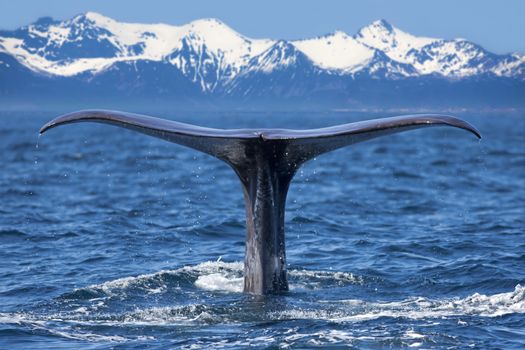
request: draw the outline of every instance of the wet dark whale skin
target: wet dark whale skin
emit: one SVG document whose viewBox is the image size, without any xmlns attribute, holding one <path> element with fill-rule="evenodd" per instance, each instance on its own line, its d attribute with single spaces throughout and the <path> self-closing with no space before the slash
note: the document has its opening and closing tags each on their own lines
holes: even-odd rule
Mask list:
<svg viewBox="0 0 525 350">
<path fill-rule="evenodd" d="M 94 122 L 107 123 L 137 131 L 201 151 L 224 161 L 231 166 L 241 181 L 246 207 L 246 241 L 244 271 L 244 292 L 259 295 L 280 293 L 288 290 L 286 267 L 285 238 L 284 222 L 286 198 L 289 186 L 296 172 L 303 163 L 314 157 L 333 150 L 377 137 L 423 127 L 436 126 L 451 126 L 466 130 L 481 138 L 476 128 L 465 121 L 454 117 L 441 115 L 413 115 L 371 120 L 318 129 L 304 130 L 270 129 L 235 129 L 225 130 L 208 128 L 135 114 L 114 111 L 98 110 L 87 110 L 64 115 L 52 120 L 41 128 L 40 133 L 64 124 L 80 122 Z"/>
</svg>

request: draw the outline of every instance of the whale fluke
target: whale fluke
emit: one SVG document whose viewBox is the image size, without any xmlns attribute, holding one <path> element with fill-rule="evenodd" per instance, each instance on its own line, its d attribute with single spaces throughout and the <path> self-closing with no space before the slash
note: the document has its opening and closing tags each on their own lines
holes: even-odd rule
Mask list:
<svg viewBox="0 0 525 350">
<path fill-rule="evenodd" d="M 410 115 L 364 121 L 318 129 L 302 130 L 274 129 L 232 129 L 228 130 L 209 128 L 141 115 L 114 111 L 98 110 L 86 110 L 60 116 L 41 127 L 40 133 L 64 124 L 80 122 L 94 122 L 107 123 L 133 130 L 198 150 L 220 159 L 230 165 L 241 180 L 246 206 L 246 236 L 244 292 L 260 295 L 288 291 L 286 267 L 284 225 L 285 203 L 289 185 L 298 168 L 306 161 L 321 154 L 343 147 L 378 137 L 418 128 L 434 126 L 450 126 L 466 130 L 481 138 L 476 128 L 467 122 L 454 117 L 441 115 Z"/>
</svg>

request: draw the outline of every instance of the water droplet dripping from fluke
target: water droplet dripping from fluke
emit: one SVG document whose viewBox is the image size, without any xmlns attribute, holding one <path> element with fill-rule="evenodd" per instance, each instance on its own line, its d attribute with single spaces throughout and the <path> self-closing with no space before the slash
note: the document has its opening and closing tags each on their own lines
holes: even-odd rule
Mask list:
<svg viewBox="0 0 525 350">
<path fill-rule="evenodd" d="M 42 134 L 40 133 L 38 133 L 37 139 L 35 147 L 37 149 L 39 148 L 39 144 L 40 138 Z"/>
<path fill-rule="evenodd" d="M 35 145 L 35 149 L 38 150 L 39 148 L 39 144 L 40 138 L 42 134 L 40 132 L 37 137 L 36 143 Z M 38 163 L 38 158 L 36 154 L 35 153 L 34 164 L 37 165 Z"/>
</svg>

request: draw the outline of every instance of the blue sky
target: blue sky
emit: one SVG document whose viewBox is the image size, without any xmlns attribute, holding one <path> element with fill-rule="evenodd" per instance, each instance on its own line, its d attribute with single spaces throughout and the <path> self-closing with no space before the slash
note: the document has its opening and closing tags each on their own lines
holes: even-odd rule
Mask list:
<svg viewBox="0 0 525 350">
<path fill-rule="evenodd" d="M 1 0 L 0 5 L 0 28 L 5 29 L 13 29 L 32 22 L 41 16 L 51 16 L 58 19 L 67 19 L 82 12 L 95 11 L 122 21 L 152 23 L 161 22 L 173 24 L 182 24 L 198 18 L 211 17 L 218 18 L 239 32 L 251 37 L 267 37 L 277 39 L 291 39 L 311 37 L 328 33 L 338 29 L 353 35 L 360 27 L 368 24 L 374 20 L 383 18 L 401 29 L 414 34 L 446 38 L 463 37 L 475 42 L 496 53 L 518 52 L 525 53 L 525 0 L 490 1 L 484 0 L 444 0 L 434 1 L 398 0 L 369 0 L 365 1 L 337 0 L 310 1 L 288 0 L 245 1 L 237 0 L 199 0 L 187 1 L 151 0 L 147 1 L 101 0 L 80 1 L 62 0 Z"/>
</svg>

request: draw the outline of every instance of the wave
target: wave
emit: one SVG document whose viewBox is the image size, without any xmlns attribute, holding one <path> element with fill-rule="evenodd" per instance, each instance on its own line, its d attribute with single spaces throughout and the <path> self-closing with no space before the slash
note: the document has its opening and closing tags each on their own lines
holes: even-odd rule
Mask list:
<svg viewBox="0 0 525 350">
<path fill-rule="evenodd" d="M 177 292 L 182 293 L 201 290 L 223 293 L 243 293 L 243 262 L 224 262 L 219 260 L 206 262 L 173 270 L 163 270 L 150 274 L 145 274 L 133 277 L 126 277 L 78 289 L 61 297 L 67 299 L 102 299 L 116 296 L 121 298 L 131 291 L 135 294 L 142 293 L 146 295 L 166 293 L 173 294 Z M 365 309 L 382 310 L 384 316 L 396 317 L 404 312 L 410 318 L 418 318 L 420 310 L 423 317 L 435 315 L 440 316 L 471 313 L 483 316 L 497 316 L 514 312 L 525 312 L 524 287 L 518 284 L 513 292 L 506 293 L 489 296 L 477 293 L 463 299 L 432 300 L 422 297 L 407 299 L 399 302 L 371 303 L 355 300 L 344 300 L 338 302 Z M 320 290 L 328 288 L 365 284 L 365 277 L 342 271 L 333 271 L 311 270 L 295 268 L 288 271 L 291 291 L 306 290 Z"/>
<path fill-rule="evenodd" d="M 47 317 L 36 317 L 35 315 L 20 313 L 0 313 L 0 324 L 15 325 L 21 326 L 28 329 L 28 335 L 33 335 L 36 333 L 40 333 L 67 339 L 88 341 L 91 342 L 122 342 L 132 340 L 150 340 L 154 337 L 138 336 L 132 338 L 128 338 L 118 335 L 108 335 L 98 334 L 86 331 L 79 330 L 74 327 L 71 327 L 71 321 L 62 319 L 59 315 L 55 315 Z M 60 325 L 61 320 L 64 324 Z"/>
<path fill-rule="evenodd" d="M 108 334 L 106 332 L 117 332 L 127 326 L 136 327 L 150 327 L 183 326 L 211 324 L 237 324 L 245 322 L 291 321 L 301 319 L 344 324 L 364 322 L 381 318 L 408 319 L 440 319 L 455 318 L 458 325 L 467 325 L 470 317 L 495 317 L 511 314 L 525 314 L 525 287 L 517 284 L 514 291 L 491 295 L 476 294 L 463 298 L 440 299 L 414 298 L 390 302 L 373 302 L 351 299 L 346 300 L 313 302 L 312 309 L 308 310 L 289 304 L 290 309 L 270 312 L 262 310 L 254 311 L 252 307 L 240 304 L 216 305 L 196 304 L 162 307 L 137 308 L 123 313 L 98 313 L 90 315 L 85 308 L 79 308 L 71 312 L 59 312 L 46 315 L 39 315 L 31 313 L 0 313 L 0 324 L 17 325 L 30 332 L 37 331 L 59 337 L 96 342 L 120 342 L 144 340 L 151 340 L 155 338 L 134 335 Z M 313 333 L 290 330 L 289 334 L 284 334 L 281 340 L 288 344 L 305 341 L 311 344 L 313 339 L 322 344 L 368 340 L 384 337 L 386 335 L 361 336 L 352 332 L 330 329 L 317 331 Z M 426 336 L 409 329 L 401 337 L 402 341 L 411 346 L 418 346 Z M 104 334 L 96 334 L 97 329 L 105 329 Z M 254 344 L 255 339 L 246 339 L 250 344 Z"/>
<path fill-rule="evenodd" d="M 401 320 L 458 318 L 458 322 L 469 322 L 469 317 L 492 317 L 525 313 L 525 287 L 518 284 L 511 292 L 489 295 L 475 293 L 466 297 L 435 299 L 423 297 L 409 298 L 397 301 L 375 301 L 356 299 L 330 300 L 316 300 L 296 293 L 293 301 L 283 302 L 282 298 L 270 298 L 263 302 L 234 295 L 243 291 L 243 262 L 211 261 L 192 266 L 187 266 L 172 270 L 164 270 L 154 273 L 122 278 L 78 289 L 49 302 L 46 306 L 31 312 L 0 313 L 0 324 L 16 325 L 23 332 L 40 331 L 55 336 L 96 342 L 100 341 L 119 342 L 139 340 L 136 335 L 121 334 L 122 327 L 185 326 L 215 324 L 232 324 L 283 321 L 291 321 L 299 319 L 321 321 L 344 324 L 364 322 L 381 318 Z M 306 270 L 294 268 L 289 271 L 292 289 L 321 289 L 334 286 L 349 285 L 361 286 L 364 278 L 347 272 Z M 313 338 L 326 343 L 355 339 L 356 334 L 343 334 L 333 330 L 323 330 Z M 294 332 L 287 341 L 296 342 L 312 338 L 312 334 Z M 417 344 L 418 334 L 407 333 L 405 339 L 413 339 Z M 216 298 L 198 294 L 203 292 L 219 293 Z"/>
<path fill-rule="evenodd" d="M 330 348 L 361 348 L 355 344 L 363 343 L 366 347 L 366 342 L 381 340 L 383 347 L 379 348 L 387 348 L 389 344 L 396 344 L 395 348 L 408 346 L 409 347 L 417 347 L 422 346 L 427 337 L 412 330 L 407 331 L 394 337 L 383 334 L 365 335 L 356 335 L 354 331 L 336 330 L 334 329 L 310 332 L 298 331 L 297 326 L 284 331 L 282 335 L 270 335 L 251 336 L 244 338 L 235 338 L 225 339 L 222 337 L 210 335 L 204 340 L 192 340 L 192 345 L 183 345 L 180 349 L 219 349 L 230 348 L 241 349 L 250 347 L 259 348 L 277 348 L 281 349 L 296 348 L 314 348 L 322 346 Z M 372 346 L 373 349 L 378 346 Z"/>
<path fill-rule="evenodd" d="M 5 230 L 0 230 L 0 238 L 9 237 L 21 237 L 23 238 L 28 236 L 29 235 L 24 232 L 19 230 L 13 229 L 9 229 Z"/>
<path fill-rule="evenodd" d="M 361 322 L 385 317 L 414 319 L 441 318 L 463 316 L 497 317 L 509 314 L 525 313 L 525 287 L 518 284 L 512 292 L 489 295 L 476 293 L 465 298 L 439 299 L 435 300 L 422 297 L 390 302 L 371 302 L 353 299 L 336 301 L 320 301 L 329 307 L 318 310 L 287 310 L 276 313 L 274 317 L 281 320 L 286 319 L 322 319 L 334 322 Z M 336 306 L 335 311 L 329 306 Z"/>
<path fill-rule="evenodd" d="M 141 289 L 151 294 L 155 294 L 166 290 L 166 282 L 171 278 L 179 280 L 194 280 L 195 285 L 200 288 L 210 290 L 237 292 L 242 292 L 242 283 L 243 263 L 237 262 L 208 261 L 197 265 L 187 266 L 173 270 L 164 270 L 151 274 L 145 274 L 134 277 L 125 277 L 80 289 L 75 291 L 89 290 L 103 293 L 110 296 L 128 289 L 133 288 Z M 174 288 L 180 289 L 179 286 Z"/>
<path fill-rule="evenodd" d="M 150 294 L 156 294 L 175 289 L 181 290 L 181 282 L 190 282 L 196 287 L 203 290 L 220 292 L 241 293 L 243 289 L 243 262 L 225 262 L 220 261 L 210 261 L 191 266 L 186 266 L 173 270 L 164 270 L 154 273 L 122 278 L 78 289 L 66 295 L 66 298 L 76 298 L 82 296 L 95 298 L 122 294 L 131 289 L 138 289 Z M 363 278 L 348 272 L 307 270 L 303 269 L 289 269 L 290 289 L 317 289 L 332 285 L 363 284 Z M 179 283 L 170 283 L 170 281 L 177 282 Z"/>
</svg>

